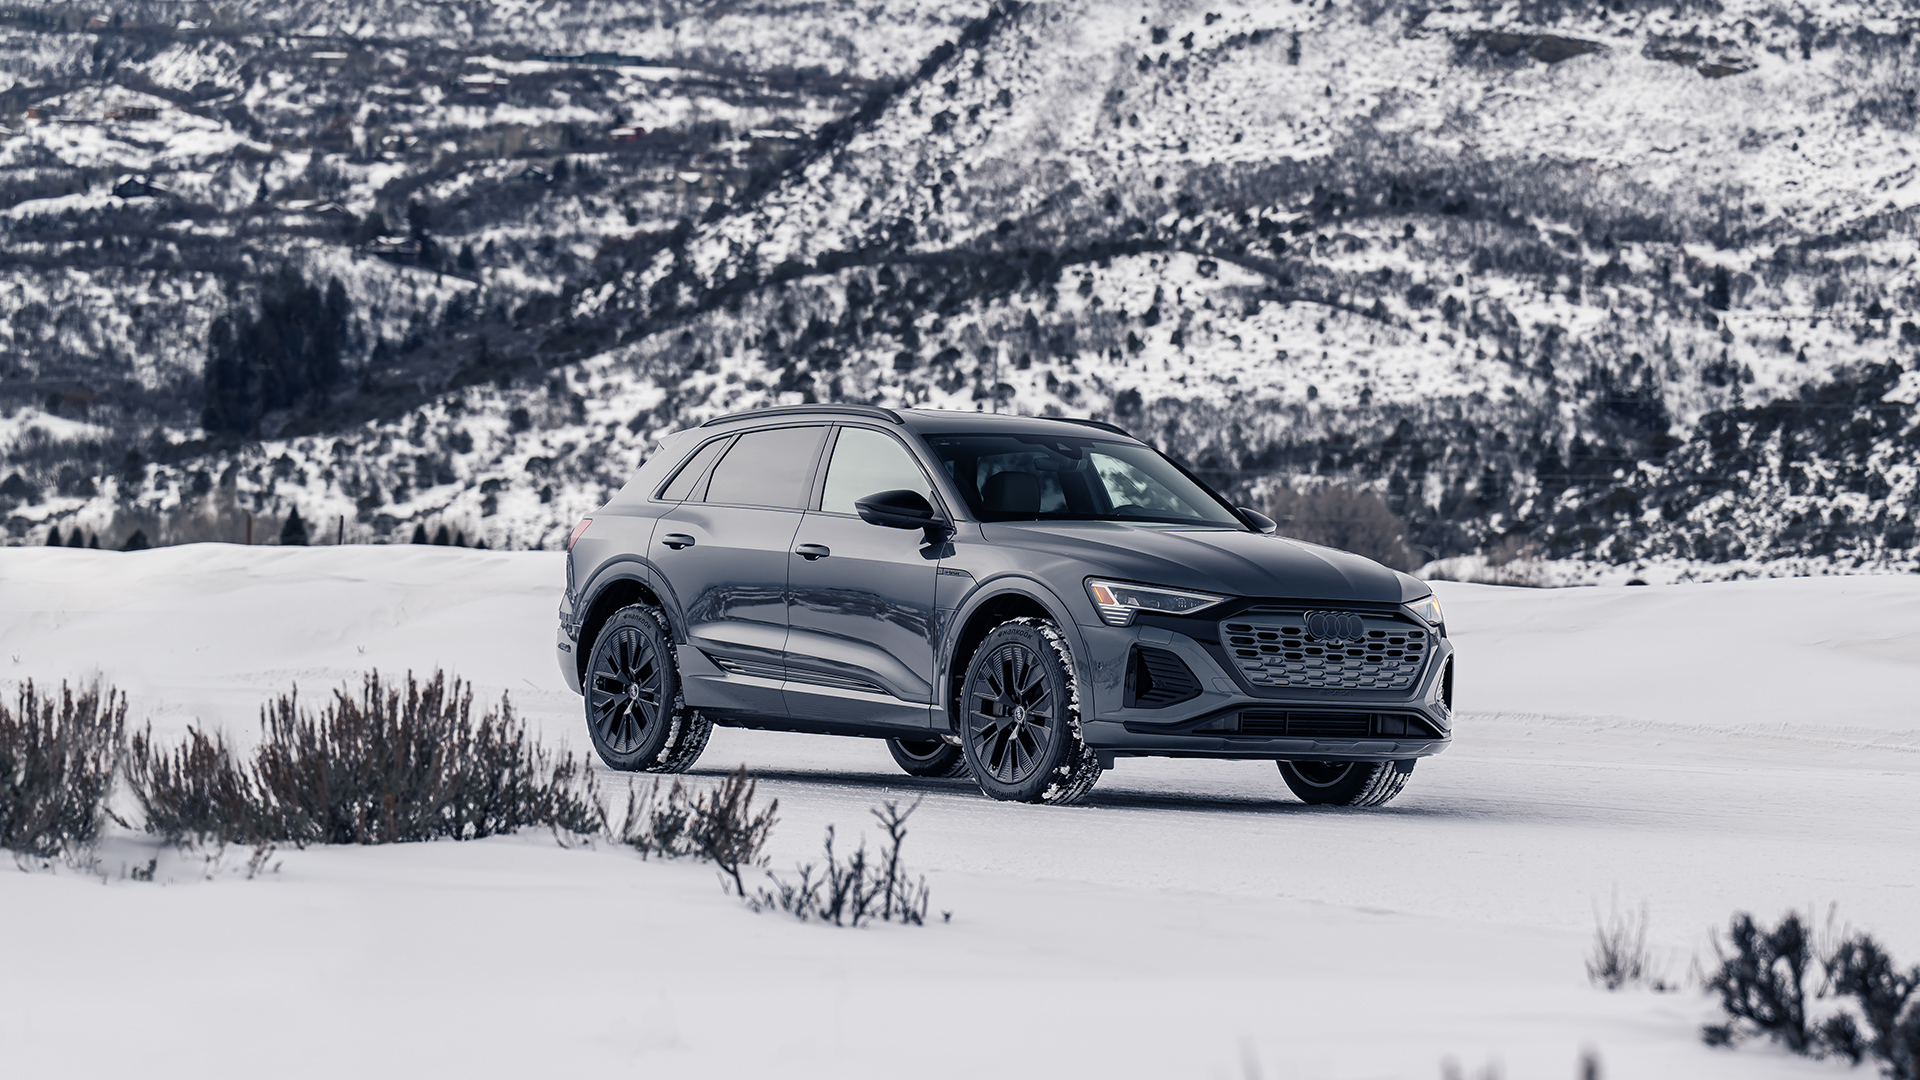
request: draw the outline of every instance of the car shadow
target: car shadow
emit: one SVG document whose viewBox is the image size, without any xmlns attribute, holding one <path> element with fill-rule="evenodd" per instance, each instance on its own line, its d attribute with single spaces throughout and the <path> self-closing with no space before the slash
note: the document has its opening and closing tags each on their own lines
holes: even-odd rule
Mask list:
<svg viewBox="0 0 1920 1080">
<path fill-rule="evenodd" d="M 1140 790 L 1123 787 L 1095 788 L 1074 809 L 1146 810 L 1188 814 L 1331 815 L 1363 814 L 1374 817 L 1445 820 L 1488 816 L 1490 808 L 1476 804 L 1462 807 L 1398 804 L 1361 809 L 1309 805 L 1282 795 L 1266 796 L 1220 792 Z M 841 792 L 868 792 L 878 799 L 932 795 L 987 800 L 970 778 L 942 779 L 908 777 L 897 773 L 786 768 L 758 769 L 747 766 L 751 777 L 766 784 L 795 784 Z M 672 776 L 622 773 L 595 765 L 596 778 L 607 788 L 657 779 L 670 783 Z M 735 770 L 719 766 L 693 768 L 683 776 L 703 783 L 720 780 Z"/>
</svg>

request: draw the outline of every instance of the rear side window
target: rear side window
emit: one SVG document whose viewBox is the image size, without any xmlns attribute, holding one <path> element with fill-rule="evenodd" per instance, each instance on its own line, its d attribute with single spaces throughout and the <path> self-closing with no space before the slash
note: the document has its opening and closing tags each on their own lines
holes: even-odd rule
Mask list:
<svg viewBox="0 0 1920 1080">
<path fill-rule="evenodd" d="M 822 426 L 780 428 L 750 432 L 740 436 L 714 469 L 704 501 L 710 503 L 802 509 L 810 494 L 813 469 L 826 429 Z"/>
<path fill-rule="evenodd" d="M 723 437 L 705 444 L 684 464 L 662 491 L 659 497 L 664 501 L 678 502 L 686 500 L 692 493 L 694 485 L 705 476 L 708 467 L 711 463 L 727 445 L 728 439 Z"/>
</svg>

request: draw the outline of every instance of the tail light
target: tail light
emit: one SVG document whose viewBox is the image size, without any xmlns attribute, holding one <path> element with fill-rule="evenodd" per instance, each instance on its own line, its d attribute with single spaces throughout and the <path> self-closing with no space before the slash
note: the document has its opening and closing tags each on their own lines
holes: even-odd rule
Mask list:
<svg viewBox="0 0 1920 1080">
<path fill-rule="evenodd" d="M 576 543 L 592 524 L 592 518 L 583 518 L 572 530 L 567 541 L 566 550 L 570 553 Z"/>
</svg>

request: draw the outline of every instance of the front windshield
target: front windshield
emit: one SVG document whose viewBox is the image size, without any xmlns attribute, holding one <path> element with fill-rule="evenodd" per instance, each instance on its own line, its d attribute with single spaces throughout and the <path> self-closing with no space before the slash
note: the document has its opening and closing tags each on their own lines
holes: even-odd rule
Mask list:
<svg viewBox="0 0 1920 1080">
<path fill-rule="evenodd" d="M 1049 433 L 1008 435 L 990 434 L 929 435 L 925 440 L 961 492 L 972 512 L 982 521 L 1083 520 L 1139 522 L 1246 529 L 1233 512 L 1154 449 L 1137 444 Z"/>
</svg>

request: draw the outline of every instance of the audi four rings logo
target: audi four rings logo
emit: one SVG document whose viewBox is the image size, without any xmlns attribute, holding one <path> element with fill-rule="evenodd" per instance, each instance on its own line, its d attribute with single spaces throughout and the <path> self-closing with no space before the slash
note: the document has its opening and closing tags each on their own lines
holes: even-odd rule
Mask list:
<svg viewBox="0 0 1920 1080">
<path fill-rule="evenodd" d="M 1308 612 L 1305 617 L 1306 630 L 1311 637 L 1323 641 L 1358 641 L 1365 637 L 1366 631 L 1363 619 L 1357 614 L 1330 612 Z"/>
</svg>

